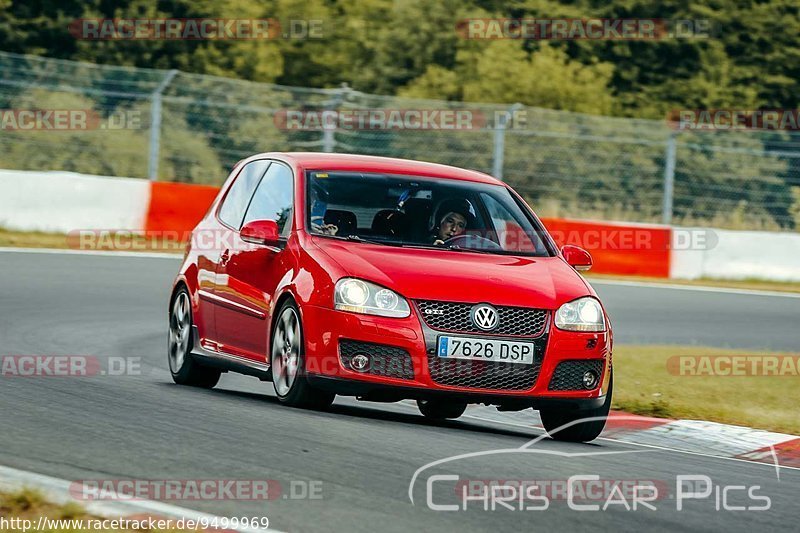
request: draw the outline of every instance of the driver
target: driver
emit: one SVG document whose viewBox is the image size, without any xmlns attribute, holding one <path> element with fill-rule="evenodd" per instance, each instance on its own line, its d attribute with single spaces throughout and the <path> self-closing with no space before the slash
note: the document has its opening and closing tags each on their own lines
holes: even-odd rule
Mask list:
<svg viewBox="0 0 800 533">
<path fill-rule="evenodd" d="M 336 235 L 338 231 L 338 226 L 324 223 L 324 217 L 327 210 L 329 195 L 328 191 L 318 183 L 314 182 L 312 186 L 312 195 L 311 214 L 310 218 L 311 222 L 312 230 L 318 233 L 329 235 Z"/>
<path fill-rule="evenodd" d="M 474 217 L 471 213 L 471 206 L 467 200 L 454 198 L 443 201 L 439 207 L 435 218 L 436 224 L 434 228 L 433 245 L 442 245 L 448 240 L 465 233 L 470 223 L 474 221 Z"/>
</svg>

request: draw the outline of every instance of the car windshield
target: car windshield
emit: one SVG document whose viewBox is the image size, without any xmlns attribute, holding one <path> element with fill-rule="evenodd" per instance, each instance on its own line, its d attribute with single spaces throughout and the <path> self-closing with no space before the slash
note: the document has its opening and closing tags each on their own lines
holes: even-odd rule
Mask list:
<svg viewBox="0 0 800 533">
<path fill-rule="evenodd" d="M 311 171 L 306 174 L 308 188 L 307 223 L 312 234 L 355 241 L 365 241 L 387 245 L 433 247 L 454 250 L 508 255 L 547 256 L 552 255 L 544 243 L 542 230 L 508 190 L 500 185 L 454 180 L 374 173 Z"/>
</svg>

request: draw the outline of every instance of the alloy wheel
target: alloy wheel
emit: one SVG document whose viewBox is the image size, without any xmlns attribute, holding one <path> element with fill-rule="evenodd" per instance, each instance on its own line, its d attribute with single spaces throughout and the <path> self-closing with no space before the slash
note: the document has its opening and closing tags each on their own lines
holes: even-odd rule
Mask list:
<svg viewBox="0 0 800 533">
<path fill-rule="evenodd" d="M 272 358 L 273 378 L 276 391 L 280 396 L 286 396 L 291 389 L 297 376 L 300 358 L 300 333 L 298 316 L 293 308 L 287 307 L 279 317 L 274 333 L 272 347 Z"/>
<path fill-rule="evenodd" d="M 189 349 L 189 343 L 191 332 L 191 312 L 188 297 L 185 292 L 180 292 L 174 301 L 169 323 L 168 348 L 170 370 L 174 373 L 178 373 L 182 368 Z"/>
</svg>

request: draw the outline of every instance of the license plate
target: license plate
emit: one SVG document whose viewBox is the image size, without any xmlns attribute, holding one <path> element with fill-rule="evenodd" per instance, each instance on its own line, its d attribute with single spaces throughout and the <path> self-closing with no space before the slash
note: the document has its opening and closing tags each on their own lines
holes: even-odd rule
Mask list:
<svg viewBox="0 0 800 533">
<path fill-rule="evenodd" d="M 495 362 L 525 364 L 534 364 L 535 344 L 528 342 L 522 342 L 480 339 L 461 337 L 439 336 L 437 354 L 441 358 L 454 359 L 477 360 Z"/>
</svg>

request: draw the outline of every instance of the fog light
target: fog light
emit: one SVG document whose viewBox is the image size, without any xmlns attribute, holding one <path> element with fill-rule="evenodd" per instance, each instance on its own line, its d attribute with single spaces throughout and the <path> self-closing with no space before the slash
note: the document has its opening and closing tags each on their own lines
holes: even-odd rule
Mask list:
<svg viewBox="0 0 800 533">
<path fill-rule="evenodd" d="M 596 387 L 599 377 L 594 371 L 588 371 L 584 373 L 582 380 L 584 388 L 587 389 L 592 389 Z"/>
<path fill-rule="evenodd" d="M 369 364 L 369 359 L 366 355 L 360 354 L 356 354 L 358 355 L 353 356 L 350 362 L 351 367 L 355 370 L 361 372 L 366 370 Z"/>
</svg>

